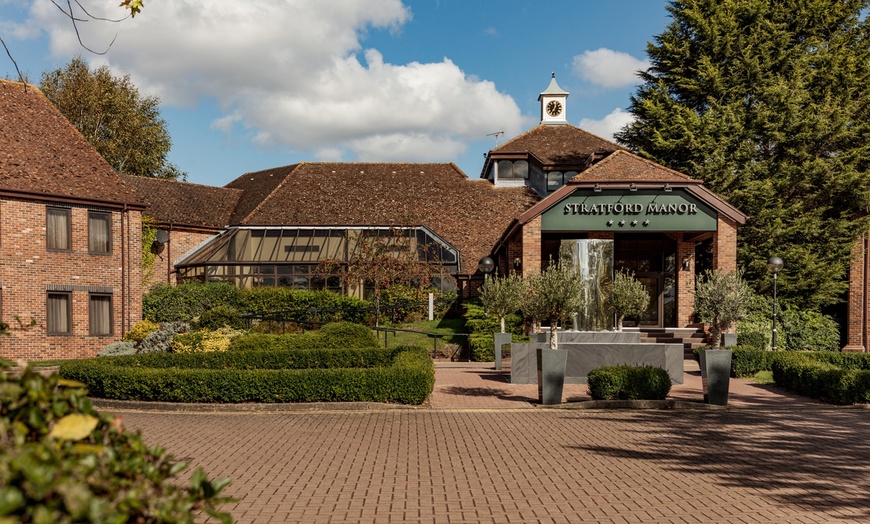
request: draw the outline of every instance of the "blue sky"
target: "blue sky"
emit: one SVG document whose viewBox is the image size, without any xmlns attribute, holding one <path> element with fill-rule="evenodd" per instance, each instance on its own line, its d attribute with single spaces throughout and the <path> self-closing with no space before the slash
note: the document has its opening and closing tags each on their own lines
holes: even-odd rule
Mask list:
<svg viewBox="0 0 870 524">
<path fill-rule="evenodd" d="M 536 125 L 540 120 L 538 96 L 555 72 L 559 85 L 570 93 L 566 112 L 569 122 L 607 138 L 631 118 L 625 111 L 639 80 L 633 73 L 645 66 L 646 46 L 669 22 L 664 0 L 556 1 L 402 0 L 150 0 L 138 17 L 113 24 L 94 20 L 78 24 L 83 41 L 91 48 L 102 51 L 115 39 L 105 56 L 88 53 L 78 43 L 71 23 L 50 0 L 0 0 L 0 34 L 22 71 L 37 84 L 41 73 L 62 66 L 78 53 L 93 66 L 107 65 L 118 74 L 129 74 L 142 93 L 161 97 L 161 116 L 167 121 L 173 142 L 170 160 L 198 184 L 223 185 L 244 173 L 305 161 L 455 162 L 470 178 L 478 178 L 485 154 L 491 147 Z M 80 0 L 91 15 L 117 17 L 124 15 L 116 0 Z M 0 51 L 0 77 L 17 77 L 12 62 Z"/>
</svg>

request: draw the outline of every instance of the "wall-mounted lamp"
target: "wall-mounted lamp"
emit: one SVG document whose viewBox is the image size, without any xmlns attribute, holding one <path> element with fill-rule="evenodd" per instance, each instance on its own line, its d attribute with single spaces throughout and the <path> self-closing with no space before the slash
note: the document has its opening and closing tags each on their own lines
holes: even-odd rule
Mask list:
<svg viewBox="0 0 870 524">
<path fill-rule="evenodd" d="M 593 188 L 594 192 L 601 192 L 602 190 L 599 184 L 597 183 L 596 183 Z"/>
<path fill-rule="evenodd" d="M 513 262 L 513 266 L 515 270 L 519 270 L 520 269 L 522 265 L 522 261 L 521 258 L 517 257 L 516 257 Z"/>
<path fill-rule="evenodd" d="M 673 188 L 671 187 L 669 183 L 666 183 L 663 189 L 665 193 L 666 192 L 672 192 Z"/>
<path fill-rule="evenodd" d="M 629 187 L 629 190 L 632 191 L 637 191 L 637 187 L 635 183 L 631 183 Z"/>
<path fill-rule="evenodd" d="M 691 258 L 690 256 L 686 256 L 682 261 L 682 269 L 687 272 L 690 268 L 691 262 Z"/>
</svg>

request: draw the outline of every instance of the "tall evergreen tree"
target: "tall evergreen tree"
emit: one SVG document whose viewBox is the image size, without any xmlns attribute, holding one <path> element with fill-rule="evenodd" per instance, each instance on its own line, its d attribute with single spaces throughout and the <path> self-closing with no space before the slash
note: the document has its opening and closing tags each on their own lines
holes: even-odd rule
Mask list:
<svg viewBox="0 0 870 524">
<path fill-rule="evenodd" d="M 73 124 L 111 166 L 121 173 L 132 175 L 173 179 L 186 179 L 186 174 L 167 161 L 171 140 L 165 121 L 159 115 L 159 99 L 155 97 L 142 97 L 128 75 L 116 78 L 106 66 L 91 70 L 79 56 L 62 68 L 42 74 L 40 89 Z"/>
<path fill-rule="evenodd" d="M 787 263 L 779 278 L 783 295 L 808 308 L 835 303 L 846 293 L 850 253 L 859 235 L 867 231 L 870 197 L 870 35 L 866 13 L 870 0 L 677 0 L 667 6 L 673 20 L 646 48 L 653 66 L 642 74 L 643 83 L 633 97 L 630 110 L 637 119 L 616 136 L 618 141 L 646 157 L 697 178 L 749 216 L 748 224 L 739 230 L 738 257 L 746 277 L 758 291 L 767 292 L 772 283 L 764 264 L 769 256 L 780 255 Z"/>
</svg>

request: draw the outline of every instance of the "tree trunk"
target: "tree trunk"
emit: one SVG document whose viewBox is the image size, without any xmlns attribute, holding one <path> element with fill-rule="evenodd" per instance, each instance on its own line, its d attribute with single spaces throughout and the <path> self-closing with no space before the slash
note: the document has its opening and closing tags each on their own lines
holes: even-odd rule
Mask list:
<svg viewBox="0 0 870 524">
<path fill-rule="evenodd" d="M 558 325 L 558 320 L 554 319 L 551 319 L 551 325 L 549 341 L 549 349 L 558 349 L 557 331 Z"/>
<path fill-rule="evenodd" d="M 618 315 L 617 317 L 616 326 L 616 330 L 617 332 L 621 332 L 623 331 L 623 327 L 624 315 Z"/>
<path fill-rule="evenodd" d="M 501 333 L 505 333 L 505 317 L 503 316 L 501 317 L 500 318 L 500 327 Z"/>
</svg>

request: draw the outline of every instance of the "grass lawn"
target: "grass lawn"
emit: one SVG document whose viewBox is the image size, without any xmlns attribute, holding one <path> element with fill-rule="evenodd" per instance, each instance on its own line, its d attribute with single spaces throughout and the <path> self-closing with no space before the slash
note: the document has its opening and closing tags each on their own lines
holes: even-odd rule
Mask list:
<svg viewBox="0 0 870 524">
<path fill-rule="evenodd" d="M 422 321 L 412 323 L 392 324 L 382 324 L 381 328 L 396 328 L 396 332 L 386 332 L 387 347 L 394 347 L 400 345 L 414 345 L 422 347 L 430 351 L 436 349 L 440 352 L 455 350 L 459 348 L 467 348 L 468 341 L 466 336 L 450 336 L 461 333 L 466 333 L 464 319 L 442 319 L 444 320 Z M 432 337 L 421 333 L 436 333 L 445 336 L 435 337 L 434 343 Z M 386 337 L 381 331 L 378 335 L 382 343 Z M 411 331 L 422 332 L 416 334 Z"/>
</svg>

